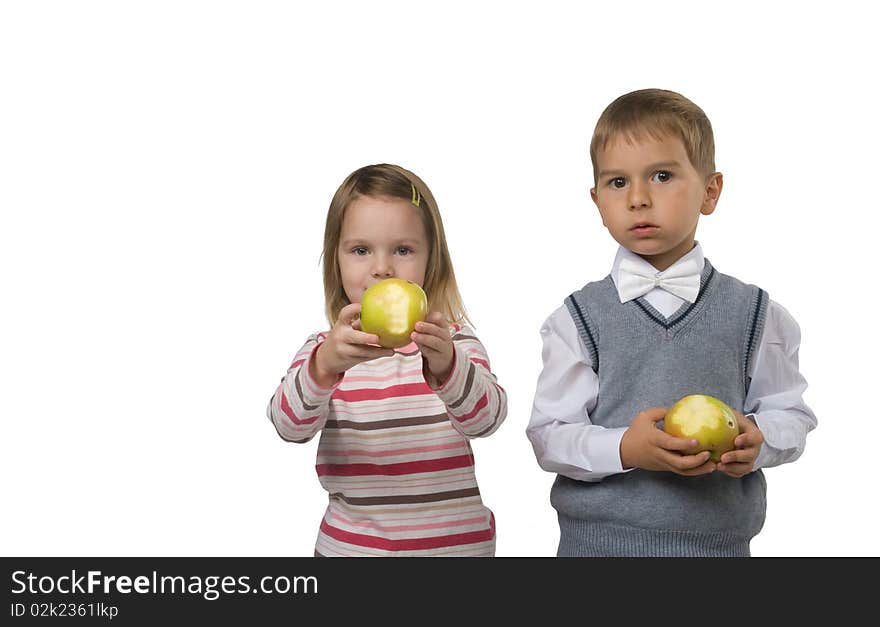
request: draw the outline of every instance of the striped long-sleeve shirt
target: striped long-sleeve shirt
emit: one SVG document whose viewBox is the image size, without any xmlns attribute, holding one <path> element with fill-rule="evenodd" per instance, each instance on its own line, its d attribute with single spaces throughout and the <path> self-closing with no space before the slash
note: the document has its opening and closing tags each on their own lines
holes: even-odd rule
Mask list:
<svg viewBox="0 0 880 627">
<path fill-rule="evenodd" d="M 320 431 L 316 468 L 321 483 L 329 495 L 329 504 L 321 524 L 314 553 L 326 556 L 493 556 L 495 547 L 494 515 L 482 502 L 474 471 L 474 458 L 468 439 L 494 433 L 506 416 L 508 398 L 492 373 L 486 351 L 469 327 L 453 326 L 454 365 L 446 381 L 433 388 L 425 380 L 422 355 L 414 343 L 397 350 L 394 356 L 361 363 L 347 371 L 330 389 L 319 386 L 310 375 L 309 363 L 327 334 L 311 335 L 297 354 L 269 403 L 267 413 L 283 440 L 306 443 Z"/>
</svg>

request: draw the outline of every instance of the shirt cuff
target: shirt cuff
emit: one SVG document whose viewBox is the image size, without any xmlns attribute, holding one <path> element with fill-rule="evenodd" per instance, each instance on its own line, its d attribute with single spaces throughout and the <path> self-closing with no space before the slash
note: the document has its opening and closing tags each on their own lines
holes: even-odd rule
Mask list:
<svg viewBox="0 0 880 627">
<path fill-rule="evenodd" d="M 755 470 L 776 466 L 791 460 L 795 459 L 799 456 L 798 449 L 802 450 L 802 446 L 798 447 L 796 442 L 791 442 L 792 438 L 781 435 L 772 417 L 775 412 L 771 410 L 762 415 L 754 414 L 748 414 L 762 432 L 764 440 L 752 469 Z"/>
<path fill-rule="evenodd" d="M 620 454 L 620 443 L 627 427 L 613 428 L 596 429 L 586 441 L 585 456 L 590 462 L 591 472 L 606 475 L 632 471 L 632 469 L 623 469 Z"/>
<path fill-rule="evenodd" d="M 311 364 L 321 344 L 318 344 L 312 351 L 302 365 L 299 375 L 302 389 L 301 392 L 304 403 L 308 405 L 319 405 L 327 401 L 336 389 L 341 383 L 344 377 L 344 373 L 339 373 L 333 384 L 329 387 L 324 387 L 314 380 L 311 374 Z"/>
<path fill-rule="evenodd" d="M 453 350 L 453 363 L 449 373 L 444 381 L 438 382 L 434 376 L 425 376 L 426 383 L 441 399 L 446 404 L 453 403 L 461 399 L 467 387 L 467 383 L 469 371 L 470 362 L 454 345 Z"/>
</svg>

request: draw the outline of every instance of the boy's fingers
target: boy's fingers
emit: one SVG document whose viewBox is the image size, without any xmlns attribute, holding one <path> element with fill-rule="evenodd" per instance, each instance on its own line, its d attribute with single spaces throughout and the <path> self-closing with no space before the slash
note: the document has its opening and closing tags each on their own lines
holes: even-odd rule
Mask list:
<svg viewBox="0 0 880 627">
<path fill-rule="evenodd" d="M 676 437 L 662 431 L 658 431 L 658 445 L 667 450 L 684 452 L 697 446 L 698 442 L 693 439 Z"/>
<path fill-rule="evenodd" d="M 710 461 L 706 461 L 706 462 L 694 468 L 682 470 L 680 473 L 689 476 L 693 476 L 711 473 L 718 469 L 718 467 L 715 463 Z"/>
<path fill-rule="evenodd" d="M 655 407 L 644 410 L 638 414 L 637 418 L 640 418 L 654 422 L 658 422 L 664 418 L 667 412 L 667 408 L 659 407 Z"/>
<path fill-rule="evenodd" d="M 734 440 L 734 446 L 738 448 L 742 448 L 748 445 L 748 437 L 744 434 L 739 434 Z"/>
<path fill-rule="evenodd" d="M 737 421 L 739 427 L 742 432 L 756 428 L 756 426 L 753 422 L 740 412 L 733 410 L 736 417 Z"/>
<path fill-rule="evenodd" d="M 704 451 L 693 455 L 680 455 L 673 453 L 667 453 L 667 463 L 678 472 L 690 474 L 700 474 L 713 470 L 715 465 L 709 461 L 709 453 Z"/>
<path fill-rule="evenodd" d="M 735 450 L 724 453 L 721 457 L 721 462 L 725 464 L 736 463 L 750 463 L 754 461 L 752 453 L 747 450 Z"/>
<path fill-rule="evenodd" d="M 763 435 L 756 423 L 739 412 L 735 412 L 737 419 L 740 432 L 738 438 L 743 437 L 747 438 L 747 441 L 752 444 L 760 444 L 764 440 Z"/>
<path fill-rule="evenodd" d="M 752 468 L 751 464 L 734 463 L 732 464 L 721 464 L 718 466 L 718 470 L 730 476 L 739 478 L 751 472 Z"/>
<path fill-rule="evenodd" d="M 738 448 L 743 448 L 755 446 L 762 441 L 757 432 L 755 431 L 749 431 L 751 432 L 742 433 L 735 438 L 734 445 Z"/>
<path fill-rule="evenodd" d="M 695 469 L 709 463 L 710 455 L 708 451 L 703 451 L 693 455 L 685 455 L 678 458 L 680 466 L 679 467 L 683 469 Z"/>
</svg>

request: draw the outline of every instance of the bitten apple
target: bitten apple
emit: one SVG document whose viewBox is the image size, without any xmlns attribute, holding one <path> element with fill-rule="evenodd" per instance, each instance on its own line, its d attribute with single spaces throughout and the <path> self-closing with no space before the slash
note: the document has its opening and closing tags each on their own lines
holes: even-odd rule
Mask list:
<svg viewBox="0 0 880 627">
<path fill-rule="evenodd" d="M 734 440 L 740 433 L 736 417 L 730 407 L 720 400 L 709 395 L 695 394 L 683 397 L 670 408 L 664 418 L 664 431 L 676 437 L 697 439 L 698 445 L 687 453 L 692 454 L 706 450 L 710 451 L 710 461 L 719 462 L 722 454 L 734 448 Z"/>
<path fill-rule="evenodd" d="M 413 282 L 397 278 L 390 278 L 375 283 L 365 290 L 361 303 L 360 321 L 362 331 L 379 336 L 379 344 L 386 348 L 399 348 L 412 342 L 410 336 L 417 322 L 424 320 L 427 314 L 427 298 L 421 287 Z"/>
</svg>

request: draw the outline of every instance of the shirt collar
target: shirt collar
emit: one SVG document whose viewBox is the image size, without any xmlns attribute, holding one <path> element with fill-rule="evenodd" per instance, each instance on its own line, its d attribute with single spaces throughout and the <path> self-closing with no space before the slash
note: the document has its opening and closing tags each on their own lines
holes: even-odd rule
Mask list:
<svg viewBox="0 0 880 627">
<path fill-rule="evenodd" d="M 621 262 L 624 258 L 629 258 L 632 262 L 643 266 L 646 272 L 654 273 L 662 277 L 664 273 L 684 262 L 691 259 L 695 259 L 701 272 L 704 267 L 705 257 L 699 242 L 695 242 L 695 246 L 687 253 L 680 258 L 665 271 L 661 272 L 657 271 L 650 263 L 631 251 L 619 245 L 611 270 L 612 280 L 617 288 L 619 267 Z"/>
</svg>

